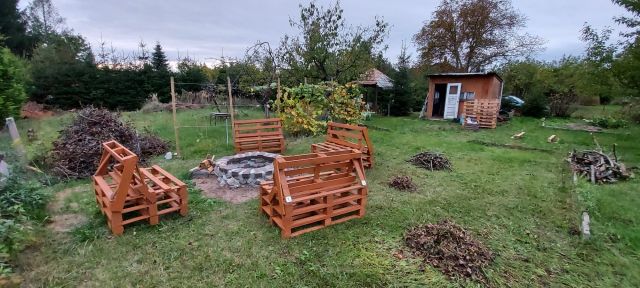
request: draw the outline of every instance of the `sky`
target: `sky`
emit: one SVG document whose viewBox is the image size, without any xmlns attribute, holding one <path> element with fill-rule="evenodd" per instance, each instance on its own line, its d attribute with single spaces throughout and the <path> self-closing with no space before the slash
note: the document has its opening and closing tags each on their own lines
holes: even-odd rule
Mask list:
<svg viewBox="0 0 640 288">
<path fill-rule="evenodd" d="M 67 26 L 87 38 L 95 50 L 101 40 L 121 51 L 135 51 L 141 40 L 152 46 L 156 41 L 160 42 L 171 61 L 187 56 L 200 61 L 213 63 L 222 55 L 229 57 L 242 57 L 248 47 L 259 41 L 267 41 L 276 47 L 283 35 L 296 32 L 288 25 L 290 17 L 296 19 L 299 14 L 298 4 L 310 1 L 278 0 L 239 0 L 233 1 L 195 0 L 170 1 L 166 0 L 52 0 L 60 15 L 66 19 Z M 621 27 L 614 22 L 613 17 L 625 14 L 624 10 L 608 0 L 513 0 L 513 7 L 528 18 L 527 27 L 522 31 L 544 38 L 546 48 L 534 57 L 543 60 L 556 60 L 565 55 L 579 55 L 584 51 L 584 44 L 579 40 L 580 30 L 586 21 L 598 30 L 609 26 L 617 33 Z M 372 25 L 376 16 L 382 17 L 391 25 L 386 43 L 389 47 L 384 54 L 394 63 L 404 41 L 415 59 L 417 55 L 416 48 L 412 42 L 412 37 L 430 16 L 441 0 L 399 0 L 391 1 L 369 0 L 342 0 L 341 4 L 348 25 Z M 319 4 L 327 6 L 334 2 L 329 0 L 318 0 Z M 20 7 L 28 5 L 28 0 L 21 0 Z"/>
</svg>

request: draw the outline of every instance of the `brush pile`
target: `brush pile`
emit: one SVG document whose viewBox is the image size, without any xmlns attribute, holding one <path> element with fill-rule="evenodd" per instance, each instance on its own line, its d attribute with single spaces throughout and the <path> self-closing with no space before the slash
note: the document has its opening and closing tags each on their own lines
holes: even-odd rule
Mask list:
<svg viewBox="0 0 640 288">
<path fill-rule="evenodd" d="M 116 140 L 138 155 L 143 162 L 150 157 L 168 152 L 168 144 L 158 137 L 147 132 L 140 136 L 130 123 L 125 123 L 120 120 L 117 115 L 105 109 L 89 107 L 81 110 L 77 113 L 72 123 L 61 131 L 58 140 L 54 141 L 48 162 L 54 174 L 59 177 L 73 179 L 88 177 L 94 173 L 101 156 L 101 143 L 111 140 Z"/>
<path fill-rule="evenodd" d="M 451 164 L 447 158 L 443 155 L 438 153 L 430 152 L 422 152 L 412 157 L 408 162 L 416 166 L 432 171 L 445 170 L 452 171 Z"/>
<path fill-rule="evenodd" d="M 472 238 L 469 232 L 449 220 L 443 220 L 436 224 L 431 224 L 415 227 L 409 230 L 404 237 L 405 243 L 410 249 L 413 255 L 419 257 L 423 258 L 424 263 L 434 267 L 449 277 L 462 277 L 467 278 L 487 284 L 486 276 L 483 269 L 485 268 L 493 261 L 494 257 L 491 251 L 481 243 Z"/>
<path fill-rule="evenodd" d="M 388 183 L 389 187 L 394 188 L 401 191 L 408 191 L 413 192 L 415 191 L 417 187 L 416 186 L 412 181 L 411 177 L 407 176 L 394 176 Z"/>
<path fill-rule="evenodd" d="M 578 152 L 574 150 L 569 156 L 567 160 L 570 164 L 573 171 L 579 175 L 588 179 L 593 183 L 613 183 L 622 180 L 626 180 L 632 177 L 632 173 L 628 171 L 624 164 L 618 161 L 617 157 L 614 152 L 613 160 L 610 156 L 598 151 L 589 150 Z"/>
</svg>

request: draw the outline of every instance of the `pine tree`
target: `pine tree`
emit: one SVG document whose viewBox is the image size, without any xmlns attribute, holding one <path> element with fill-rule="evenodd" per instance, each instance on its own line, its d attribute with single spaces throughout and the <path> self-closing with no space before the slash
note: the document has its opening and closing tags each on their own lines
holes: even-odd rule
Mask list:
<svg viewBox="0 0 640 288">
<path fill-rule="evenodd" d="M 403 44 L 401 52 L 398 58 L 397 67 L 397 74 L 395 72 L 393 94 L 390 114 L 394 116 L 407 116 L 411 111 L 411 107 L 414 102 L 410 87 L 409 71 L 410 67 L 410 55 L 407 54 L 407 47 Z"/>
<path fill-rule="evenodd" d="M 151 63 L 155 71 L 169 71 L 168 61 L 166 56 L 159 42 L 156 42 L 151 58 Z"/>
</svg>

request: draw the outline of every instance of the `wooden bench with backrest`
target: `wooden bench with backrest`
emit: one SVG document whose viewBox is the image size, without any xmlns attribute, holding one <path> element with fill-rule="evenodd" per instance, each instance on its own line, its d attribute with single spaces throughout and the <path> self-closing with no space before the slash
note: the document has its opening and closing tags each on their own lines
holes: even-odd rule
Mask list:
<svg viewBox="0 0 640 288">
<path fill-rule="evenodd" d="M 139 221 L 147 220 L 152 225 L 159 223 L 159 216 L 173 211 L 180 211 L 181 215 L 186 215 L 187 209 L 186 184 L 177 179 L 167 172 L 156 166 L 149 168 L 138 168 L 138 156 L 116 141 L 109 141 L 102 144 L 103 152 L 97 171 L 92 177 L 96 200 L 101 211 L 107 218 L 108 225 L 114 234 L 119 235 L 124 232 L 124 225 Z M 172 208 L 177 205 L 179 209 Z"/>
<path fill-rule="evenodd" d="M 374 152 L 372 143 L 369 137 L 368 130 L 366 127 L 332 122 L 328 122 L 327 135 L 324 143 L 312 144 L 312 152 L 317 152 L 336 151 L 348 149 L 356 149 L 362 152 L 363 164 L 365 168 L 369 168 L 373 167 L 374 161 Z"/>
<path fill-rule="evenodd" d="M 283 135 L 282 124 L 280 118 L 271 118 L 269 119 L 243 120 L 236 120 L 233 122 L 234 140 L 235 152 L 237 153 L 251 151 L 275 152 L 282 153 L 285 148 L 285 140 Z"/>
<path fill-rule="evenodd" d="M 278 157 L 274 160 L 274 181 L 266 181 L 261 184 L 260 191 L 260 210 L 268 216 L 271 222 L 281 229 L 282 238 L 288 238 L 352 219 L 364 217 L 368 190 L 360 151 L 352 149 L 350 150 L 332 151 L 324 153 L 314 153 L 301 155 Z"/>
</svg>

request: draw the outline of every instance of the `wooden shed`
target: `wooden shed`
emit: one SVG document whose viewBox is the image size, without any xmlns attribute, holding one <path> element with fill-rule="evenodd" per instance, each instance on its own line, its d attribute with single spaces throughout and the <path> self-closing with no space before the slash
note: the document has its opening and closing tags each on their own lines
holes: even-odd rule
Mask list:
<svg viewBox="0 0 640 288">
<path fill-rule="evenodd" d="M 497 102 L 498 108 L 501 99 L 503 87 L 503 80 L 496 72 L 489 72 L 487 73 L 444 73 L 428 75 L 429 88 L 427 98 L 425 102 L 426 108 L 420 117 L 432 119 L 455 119 L 463 116 L 465 109 L 465 103 L 474 103 L 470 101 L 496 100 L 491 102 Z M 498 112 L 496 111 L 496 117 Z"/>
</svg>

